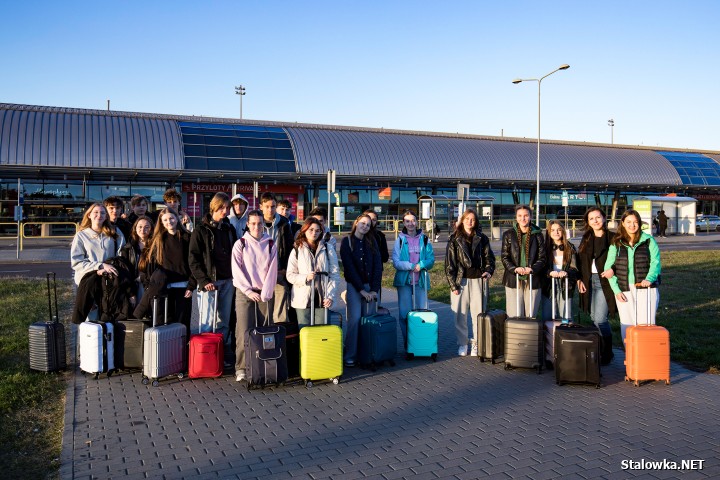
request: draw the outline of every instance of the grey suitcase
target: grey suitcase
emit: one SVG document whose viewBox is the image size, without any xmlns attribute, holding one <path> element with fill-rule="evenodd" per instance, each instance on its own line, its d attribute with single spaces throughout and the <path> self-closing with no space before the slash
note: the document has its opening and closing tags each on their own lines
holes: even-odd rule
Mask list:
<svg viewBox="0 0 720 480">
<path fill-rule="evenodd" d="M 164 301 L 164 325 L 156 326 L 158 303 L 158 297 L 154 297 L 153 302 L 153 327 L 145 330 L 144 335 L 143 373 L 142 382 L 146 386 L 151 380 L 153 386 L 159 386 L 159 379 L 173 375 L 177 375 L 180 380 L 184 377 L 186 358 L 187 333 L 185 325 L 179 323 L 167 324 L 168 311 L 167 297 L 163 297 Z"/>
<path fill-rule="evenodd" d="M 527 316 L 507 317 L 505 324 L 505 370 L 517 367 L 537 369 L 537 373 L 541 374 L 544 361 L 544 340 L 543 323 L 536 318 Z M 530 295 L 533 295 L 531 273 L 530 278 Z M 517 312 L 520 311 L 519 296 L 517 296 Z M 517 274 L 517 285 L 520 284 Z"/>
<path fill-rule="evenodd" d="M 487 305 L 489 294 L 488 283 L 487 279 L 483 279 L 482 283 L 483 287 L 483 298 L 484 312 L 480 314 L 474 320 L 477 324 L 474 330 L 478 332 L 478 338 L 476 342 L 478 350 L 478 356 L 481 362 L 489 359 L 493 365 L 496 359 L 504 355 L 504 348 L 505 322 L 507 318 L 506 312 L 502 310 L 497 310 L 487 311 Z"/>
<path fill-rule="evenodd" d="M 46 273 L 49 314 L 49 320 L 45 322 L 35 322 L 29 326 L 29 361 L 31 369 L 47 372 L 67 369 L 65 333 L 64 324 L 59 322 L 55 273 Z M 55 310 L 53 315 L 52 299 L 50 281 L 51 276 L 53 285 Z"/>
</svg>

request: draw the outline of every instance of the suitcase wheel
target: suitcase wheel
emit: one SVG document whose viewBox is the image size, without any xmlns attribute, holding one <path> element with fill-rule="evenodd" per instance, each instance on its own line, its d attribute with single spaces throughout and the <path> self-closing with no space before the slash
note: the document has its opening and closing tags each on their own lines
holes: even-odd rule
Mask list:
<svg viewBox="0 0 720 480">
<path fill-rule="evenodd" d="M 332 379 L 333 384 L 335 385 L 339 384 L 340 379 L 337 377 Z"/>
<path fill-rule="evenodd" d="M 142 384 L 144 385 L 148 385 L 149 383 L 149 378 L 144 376 L 143 376 L 142 380 Z"/>
<path fill-rule="evenodd" d="M 542 365 L 538 365 L 537 369 L 537 373 L 540 374 L 542 373 Z"/>
<path fill-rule="evenodd" d="M 415 354 L 407 352 L 409 353 L 406 353 L 406 360 L 411 361 L 414 359 L 414 355 Z"/>
<path fill-rule="evenodd" d="M 158 387 L 159 385 L 159 381 L 160 380 L 156 379 L 152 382 L 152 386 L 154 387 Z"/>
<path fill-rule="evenodd" d="M 313 382 L 308 380 L 305 384 L 306 388 L 308 388 L 309 389 L 313 387 Z"/>
<path fill-rule="evenodd" d="M 509 363 L 505 363 L 504 368 L 506 370 L 510 370 L 511 368 L 510 364 Z"/>
<path fill-rule="evenodd" d="M 666 386 L 667 385 L 670 385 L 671 383 L 669 379 L 665 381 Z"/>
<path fill-rule="evenodd" d="M 481 356 L 478 357 L 481 363 L 484 363 L 485 362 L 485 358 Z"/>
<path fill-rule="evenodd" d="M 372 362 L 370 366 L 370 370 L 373 372 L 376 372 L 377 370 L 377 365 L 374 363 L 376 362 Z"/>
<path fill-rule="evenodd" d="M 112 370 L 111 370 L 107 372 L 107 378 L 110 378 L 112 375 L 114 371 Z"/>
<path fill-rule="evenodd" d="M 437 361 L 437 353 L 433 353 L 431 356 L 431 357 L 434 363 L 435 362 Z"/>
<path fill-rule="evenodd" d="M 601 387 L 600 383 L 599 385 L 598 383 L 596 386 L 596 389 L 600 389 Z"/>
<path fill-rule="evenodd" d="M 181 373 L 178 373 L 177 377 L 179 378 L 177 379 L 183 379 L 185 375 L 183 372 L 179 372 Z"/>
<path fill-rule="evenodd" d="M 96 372 L 94 375 L 94 380 L 98 380 L 99 376 L 99 372 Z"/>
</svg>

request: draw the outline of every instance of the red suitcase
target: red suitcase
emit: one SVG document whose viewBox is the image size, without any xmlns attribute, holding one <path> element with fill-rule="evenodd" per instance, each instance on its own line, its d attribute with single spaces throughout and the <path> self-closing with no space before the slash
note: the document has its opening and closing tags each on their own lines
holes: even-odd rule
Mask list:
<svg viewBox="0 0 720 480">
<path fill-rule="evenodd" d="M 627 328 L 625 341 L 626 347 L 626 373 L 625 380 L 634 382 L 635 386 L 639 386 L 641 381 L 659 381 L 664 380 L 666 384 L 670 385 L 670 342 L 668 330 L 661 326 L 650 324 L 650 289 L 642 288 L 636 284 L 636 309 L 638 300 L 638 293 L 642 290 L 646 291 L 648 319 L 645 325 L 637 325 L 637 311 L 636 315 L 636 325 Z"/>
<path fill-rule="evenodd" d="M 222 376 L 224 367 L 223 363 L 224 359 L 224 341 L 222 333 L 215 333 L 217 318 L 217 312 L 218 294 L 215 289 L 215 299 L 213 313 L 213 332 L 196 334 L 191 336 L 189 344 L 189 378 L 212 378 Z"/>
</svg>

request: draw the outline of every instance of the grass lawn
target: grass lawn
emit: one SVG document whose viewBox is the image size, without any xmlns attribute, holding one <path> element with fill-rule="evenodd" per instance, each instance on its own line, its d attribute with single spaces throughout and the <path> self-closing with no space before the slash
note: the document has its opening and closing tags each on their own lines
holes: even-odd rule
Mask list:
<svg viewBox="0 0 720 480">
<path fill-rule="evenodd" d="M 28 327 L 32 322 L 48 319 L 48 309 L 45 279 L 30 279 L 9 278 L 0 280 L 0 389 L 0 468 L 3 478 L 51 478 L 57 476 L 62 439 L 65 388 L 66 380 L 70 374 L 65 372 L 48 374 L 29 370 L 28 354 Z M 71 282 L 58 282 L 59 305 L 61 312 L 60 319 L 67 319 L 71 298 Z"/>
<path fill-rule="evenodd" d="M 660 288 L 660 303 L 656 322 L 670 330 L 672 360 L 695 370 L 720 374 L 720 280 L 720 250 L 712 251 L 661 252 L 662 274 L 662 284 Z M 429 298 L 445 303 L 450 303 L 450 294 L 449 287 L 444 275 L 444 267 L 442 263 L 437 263 L 430 273 L 432 287 L 429 293 Z M 490 309 L 505 309 L 505 299 L 504 288 L 501 283 L 503 268 L 497 257 L 498 268 L 490 283 Z M 611 324 L 614 332 L 616 348 L 621 346 L 619 320 L 615 317 L 611 317 Z M 384 287 L 391 287 L 394 271 L 392 265 L 386 264 L 383 281 Z M 591 323 L 589 316 L 581 314 L 580 323 Z M 578 313 L 578 300 L 576 295 L 573 311 Z"/>
</svg>

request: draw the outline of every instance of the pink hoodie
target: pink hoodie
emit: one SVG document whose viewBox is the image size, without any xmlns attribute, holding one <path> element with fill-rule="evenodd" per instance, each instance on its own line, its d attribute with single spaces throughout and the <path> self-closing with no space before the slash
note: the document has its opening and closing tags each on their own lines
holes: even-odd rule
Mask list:
<svg viewBox="0 0 720 480">
<path fill-rule="evenodd" d="M 246 295 L 255 290 L 260 290 L 261 301 L 265 302 L 272 299 L 277 280 L 277 247 L 274 243 L 272 248 L 268 247 L 271 237 L 264 233 L 260 240 L 257 240 L 247 231 L 243 236 L 245 245 L 242 240 L 236 241 L 232 253 L 233 259 L 232 263 L 233 285 Z"/>
</svg>

